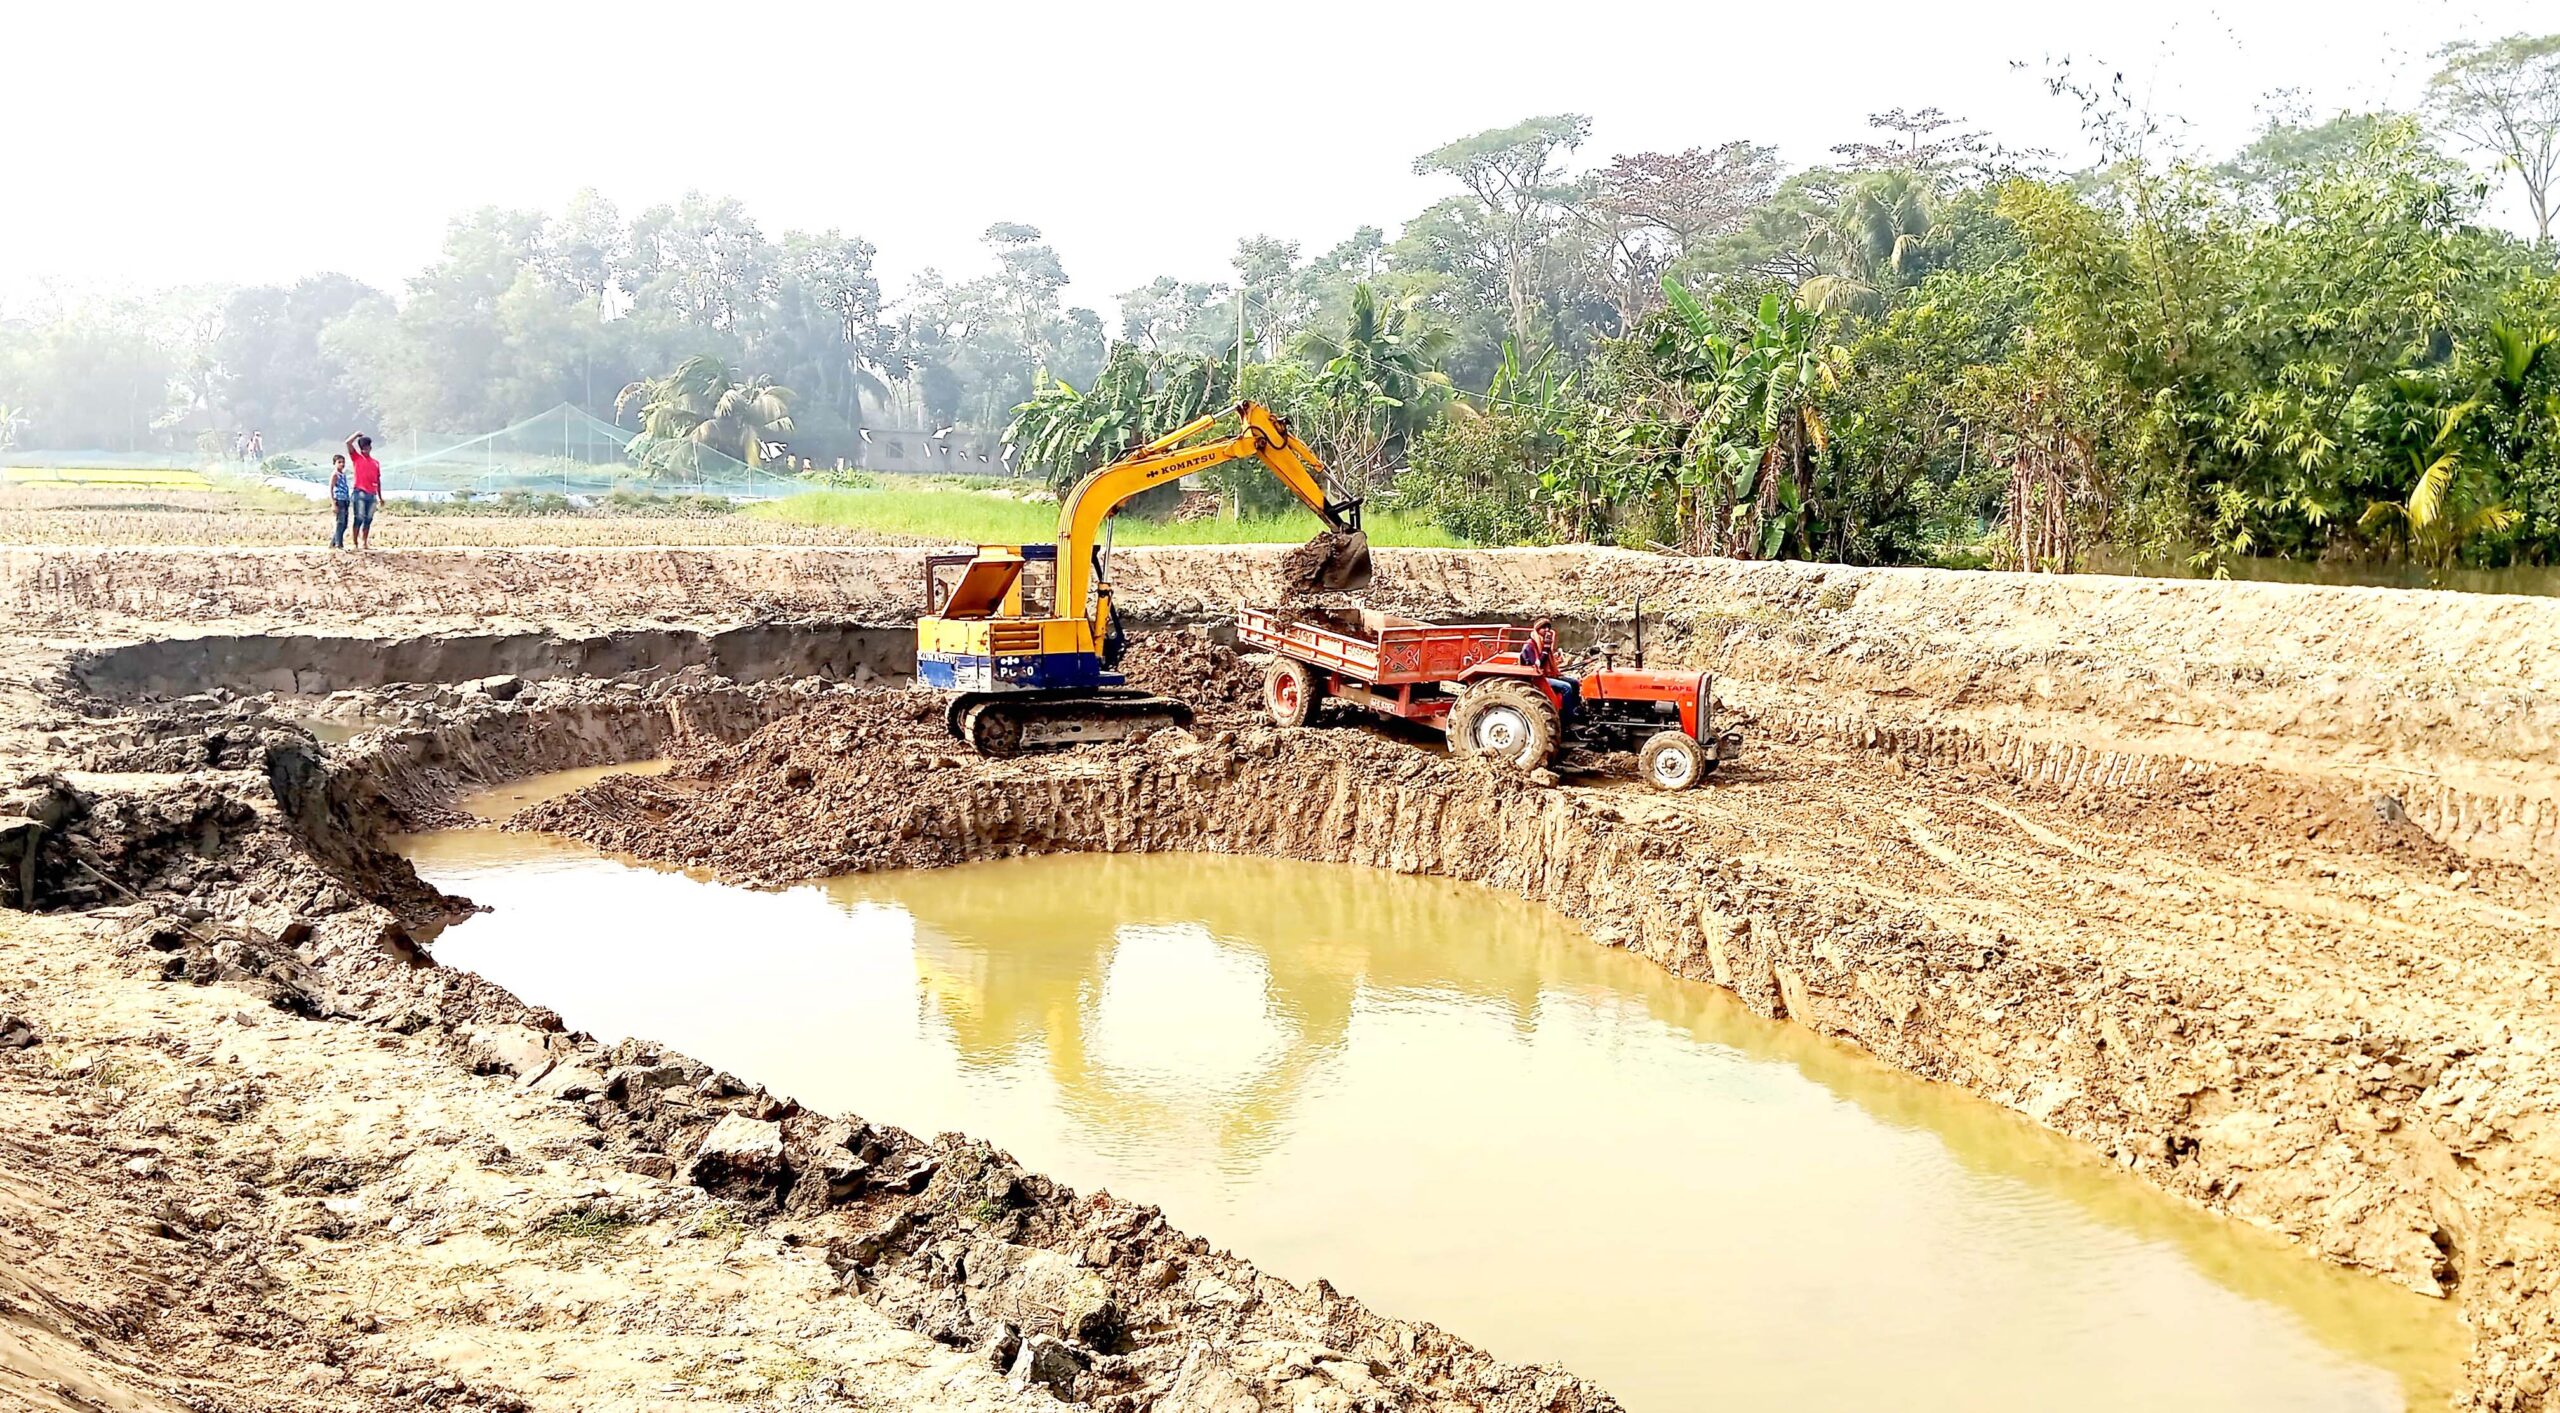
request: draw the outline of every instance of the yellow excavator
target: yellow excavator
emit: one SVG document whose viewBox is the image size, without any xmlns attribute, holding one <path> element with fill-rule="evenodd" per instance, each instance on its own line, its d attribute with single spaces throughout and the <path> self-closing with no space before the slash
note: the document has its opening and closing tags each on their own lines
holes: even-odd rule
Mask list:
<svg viewBox="0 0 2560 1413">
<path fill-rule="evenodd" d="M 1318 514 L 1325 527 L 1307 551 L 1294 551 L 1286 562 L 1315 588 L 1354 591 L 1370 583 L 1370 558 L 1357 499 L 1335 500 L 1325 486 L 1323 462 L 1280 418 L 1248 400 L 1232 408 L 1240 429 L 1230 436 L 1196 440 L 1217 425 L 1221 414 L 1209 414 L 1138 448 L 1083 478 L 1063 500 L 1055 545 L 982 545 L 974 553 L 927 556 L 926 615 L 918 621 L 917 668 L 926 685 L 950 693 L 944 720 L 953 734 L 984 755 L 1008 756 L 1027 749 L 1130 739 L 1160 727 L 1190 724 L 1189 704 L 1130 687 L 1116 670 L 1126 639 L 1113 609 L 1108 538 L 1110 519 L 1123 504 L 1143 491 L 1234 460 L 1256 458 Z"/>
</svg>

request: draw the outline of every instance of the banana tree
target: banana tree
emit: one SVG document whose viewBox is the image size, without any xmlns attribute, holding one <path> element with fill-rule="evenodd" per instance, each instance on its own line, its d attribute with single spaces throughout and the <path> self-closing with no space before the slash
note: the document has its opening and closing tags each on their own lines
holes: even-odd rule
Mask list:
<svg viewBox="0 0 2560 1413">
<path fill-rule="evenodd" d="M 1791 552 L 1811 559 L 1827 549 L 1836 555 L 1841 528 L 1827 518 L 1819 463 L 1828 447 L 1828 431 L 1816 399 L 1838 387 L 1842 353 L 1821 343 L 1825 316 L 1770 293 L 1728 336 L 1713 313 L 1676 280 L 1665 277 L 1663 289 L 1677 320 L 1656 344 L 1694 389 L 1697 420 L 1690 442 L 1688 479 L 1700 496 L 1698 527 L 1706 551 L 1740 558 L 1773 558 Z"/>
<path fill-rule="evenodd" d="M 1369 283 L 1354 284 L 1347 318 L 1339 337 L 1312 330 L 1300 340 L 1300 353 L 1321 365 L 1316 384 L 1325 438 L 1318 443 L 1335 472 L 1366 489 L 1404 462 L 1410 443 L 1453 392 L 1451 380 L 1436 366 L 1452 343 L 1447 333 L 1422 326 L 1413 302 L 1382 303 Z"/>
<path fill-rule="evenodd" d="M 1083 391 L 1042 371 L 1033 398 L 1015 407 L 1003 436 L 1021 466 L 1043 476 L 1060 492 L 1131 448 L 1163 435 L 1232 400 L 1232 379 L 1223 361 L 1182 354 L 1151 354 L 1132 344 L 1115 344 L 1099 376 Z"/>
</svg>

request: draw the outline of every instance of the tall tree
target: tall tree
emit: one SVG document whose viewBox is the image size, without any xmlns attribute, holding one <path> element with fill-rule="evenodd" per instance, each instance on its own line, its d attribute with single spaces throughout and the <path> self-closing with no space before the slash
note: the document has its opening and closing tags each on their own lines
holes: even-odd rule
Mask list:
<svg viewBox="0 0 2560 1413">
<path fill-rule="evenodd" d="M 2441 66 L 2431 82 L 2431 96 L 2448 130 L 2516 174 L 2523 188 L 2539 242 L 2551 241 L 2560 172 L 2560 33 L 2538 36 L 2516 34 L 2491 43 L 2457 42 L 2437 51 Z"/>
<path fill-rule="evenodd" d="M 1590 191 L 1570 208 L 1591 237 L 1604 270 L 1602 280 L 1617 316 L 1617 330 L 1623 337 L 1660 301 L 1662 274 L 1698 253 L 1710 240 L 1730 234 L 1773 196 L 1782 168 L 1775 149 L 1736 140 L 1711 149 L 1691 148 L 1675 153 L 1647 152 L 1619 156 L 1590 179 Z"/>
<path fill-rule="evenodd" d="M 324 274 L 305 278 L 289 288 L 266 286 L 238 289 L 226 302 L 213 350 L 218 371 L 214 399 L 235 426 L 262 430 L 268 446 L 280 450 L 342 434 L 351 426 L 372 424 L 377 412 L 365 404 L 343 356 L 322 346 L 323 330 L 361 306 L 388 304 L 379 292 L 343 274 Z"/>
<path fill-rule="evenodd" d="M 594 300 L 599 316 L 609 313 L 611 301 L 629 296 L 631 236 L 615 204 L 591 186 L 574 193 L 562 215 L 547 226 L 540 248 L 541 268 L 554 282 Z"/>
<path fill-rule="evenodd" d="M 748 349 L 752 365 L 780 378 L 806 395 L 793 440 L 805 451 L 819 455 L 854 455 L 863 421 L 862 397 L 883 398 L 886 377 L 897 370 L 874 264 L 876 249 L 869 241 L 831 230 L 822 233 L 786 232 L 777 255 L 772 300 Z"/>
<path fill-rule="evenodd" d="M 1118 297 L 1122 320 L 1122 338 L 1152 353 L 1179 352 L 1210 355 L 1232 348 L 1236 338 L 1235 292 L 1222 284 L 1183 282 L 1162 275 L 1143 287 L 1122 292 Z"/>
<path fill-rule="evenodd" d="M 693 328 L 738 335 L 770 292 L 774 261 L 773 248 L 736 198 L 711 198 L 695 190 L 674 204 L 652 207 L 632 222 L 630 254 L 636 313 L 673 318 Z"/>
<path fill-rule="evenodd" d="M 1805 253 L 1822 272 L 1803 282 L 1798 297 L 1808 307 L 1830 312 L 1880 313 L 1892 293 L 1918 276 L 1918 253 L 1934 228 L 1935 194 L 1924 176 L 1912 170 L 1874 173 L 1858 181 L 1846 193 L 1828 219 L 1809 228 Z"/>
<path fill-rule="evenodd" d="M 1239 239 L 1231 262 L 1248 304 L 1248 337 L 1253 351 L 1262 358 L 1274 357 L 1287 341 L 1304 328 L 1311 314 L 1295 282 L 1299 271 L 1299 244 L 1263 234 Z"/>
<path fill-rule="evenodd" d="M 1557 225 L 1556 204 L 1566 193 L 1560 159 L 1587 139 L 1591 121 L 1584 115 L 1569 113 L 1532 118 L 1506 128 L 1488 129 L 1417 157 L 1412 168 L 1416 174 L 1454 177 L 1482 206 L 1503 276 L 1512 338 L 1524 348 L 1535 344 L 1532 283 L 1536 249 Z"/>
<path fill-rule="evenodd" d="M 1852 172 L 1912 172 L 1943 181 L 1965 181 L 1992 174 L 2005 155 L 1990 141 L 1987 131 L 1965 129 L 1963 119 L 1950 117 L 1937 107 L 1926 107 L 1914 112 L 1898 107 L 1869 115 L 1868 125 L 1883 135 L 1878 139 L 1836 145 L 1832 150 L 1842 159 L 1841 166 Z"/>
<path fill-rule="evenodd" d="M 2269 118 L 2259 135 L 2220 167 L 2218 172 L 2259 205 L 2268 209 L 2285 190 L 2338 163 L 2353 159 L 2394 116 L 2386 112 L 2341 112 L 2317 123 L 2302 115 L 2280 114 Z"/>
</svg>

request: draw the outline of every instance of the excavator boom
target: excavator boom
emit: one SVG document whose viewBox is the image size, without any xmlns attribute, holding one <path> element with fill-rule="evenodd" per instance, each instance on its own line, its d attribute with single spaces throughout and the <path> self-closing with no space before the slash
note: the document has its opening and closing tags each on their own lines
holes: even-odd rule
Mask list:
<svg viewBox="0 0 2560 1413">
<path fill-rule="evenodd" d="M 952 730 L 981 751 L 1002 755 L 1029 746 L 1122 739 L 1192 717 L 1187 704 L 1137 693 L 1114 671 L 1120 642 L 1105 565 L 1096 548 L 1108 516 L 1143 491 L 1231 461 L 1256 458 L 1320 517 L 1325 531 L 1283 563 L 1312 587 L 1358 590 L 1372 578 L 1358 500 L 1334 500 L 1326 490 L 1322 460 L 1269 409 L 1247 400 L 1234 407 L 1238 430 L 1229 436 L 1200 440 L 1220 419 L 1207 415 L 1138 448 L 1083 478 L 1062 501 L 1056 546 L 981 546 L 974 556 L 928 559 L 927 612 L 918 623 L 918 671 L 927 684 L 955 693 L 945 713 Z M 1022 576 L 1027 563 L 1054 561 L 1054 590 L 1045 604 L 1030 602 Z M 957 582 L 943 583 L 937 572 L 959 568 Z"/>
<path fill-rule="evenodd" d="M 1242 429 L 1232 437 L 1186 445 L 1217 421 L 1208 415 L 1141 447 L 1080 481 L 1062 503 L 1058 535 L 1061 609 L 1082 607 L 1094 585 L 1093 553 L 1103 522 L 1127 500 L 1155 486 L 1235 460 L 1256 458 L 1321 518 L 1330 537 L 1316 575 L 1319 588 L 1349 590 L 1367 587 L 1371 573 L 1367 542 L 1358 525 L 1359 502 L 1332 500 L 1323 483 L 1323 464 L 1316 454 L 1267 408 L 1247 400 L 1235 407 Z"/>
</svg>

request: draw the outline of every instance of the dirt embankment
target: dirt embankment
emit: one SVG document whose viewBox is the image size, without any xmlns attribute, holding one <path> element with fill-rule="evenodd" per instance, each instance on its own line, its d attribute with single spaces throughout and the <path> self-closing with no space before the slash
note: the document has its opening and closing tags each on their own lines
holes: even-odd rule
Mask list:
<svg viewBox="0 0 2560 1413">
<path fill-rule="evenodd" d="M 791 723 L 653 778 L 619 778 L 536 808 L 515 823 L 761 883 L 1014 854 L 1079 850 L 1207 850 L 1344 861 L 1479 881 L 1536 898 L 1678 973 L 1731 988 L 1757 1009 L 1848 1039 L 1914 1073 L 1961 1084 L 2092 1144 L 2171 1190 L 2295 1237 L 2327 1257 L 2459 1299 L 2481 1337 L 2471 1365 L 2480 1407 L 2539 1408 L 2560 1354 L 2550 1314 L 2560 1142 L 2547 1118 L 2560 1099 L 2559 1036 L 2544 968 L 2560 933 L 2531 874 L 2461 859 L 2408 821 L 2330 786 L 2239 770 L 2074 788 L 2022 782 L 2011 772 L 1776 744 L 1747 757 L 1708 789 L 1676 797 L 1611 787 L 1543 790 L 1357 730 L 1270 732 L 1231 714 L 1135 746 L 997 763 L 961 757 L 943 737 L 929 696 L 888 689 L 828 697 Z"/>
<path fill-rule="evenodd" d="M 717 744 L 851 690 L 683 680 L 426 691 L 375 705 L 405 719 L 330 753 L 251 703 L 204 699 L 138 715 L 79 743 L 98 767 L 38 784 L 49 820 L 33 854 L 35 901 L 86 915 L 0 926 L 0 1099 L 8 1174 L 0 1189 L 0 1384 L 117 1407 L 581 1409 L 620 1402 L 986 1408 L 1074 1401 L 1109 1410 L 1292 1407 L 1606 1412 L 1615 1402 L 1569 1374 L 1502 1363 L 1425 1324 L 1381 1318 L 1322 1283 L 1293 1286 L 1167 1226 L 1155 1209 L 1064 1189 L 959 1134 L 928 1140 L 802 1106 L 642 1041 L 605 1046 L 475 977 L 437 967 L 417 938 L 450 907 L 380 845 L 384 829 L 438 818 L 458 787 L 498 777 Z"/>
<path fill-rule="evenodd" d="M 2172 771 L 2189 764 L 2257 766 L 2334 778 L 2392 797 L 2430 833 L 2487 858 L 2560 862 L 2560 600 L 2306 586 L 1681 560 L 1607 549 L 1378 551 L 1373 605 L 1441 619 L 1556 615 L 1573 638 L 1628 637 L 1631 611 L 1644 607 L 1650 657 L 1724 672 L 1730 700 L 1759 714 L 1763 732 L 2062 777 Z M 294 550 L 0 548 L 0 609 L 22 626 L 96 642 L 224 627 L 253 633 L 286 628 L 382 637 L 453 632 L 591 633 L 646 625 L 720 627 L 771 619 L 896 624 L 920 611 L 921 549 L 763 545 L 560 549 L 521 547 L 421 549 L 357 556 Z M 1119 608 L 1138 623 L 1209 621 L 1286 596 L 1288 547 L 1124 549 L 1114 559 Z"/>
</svg>

